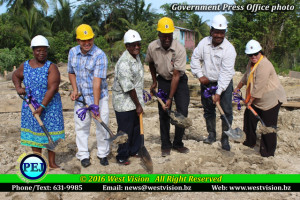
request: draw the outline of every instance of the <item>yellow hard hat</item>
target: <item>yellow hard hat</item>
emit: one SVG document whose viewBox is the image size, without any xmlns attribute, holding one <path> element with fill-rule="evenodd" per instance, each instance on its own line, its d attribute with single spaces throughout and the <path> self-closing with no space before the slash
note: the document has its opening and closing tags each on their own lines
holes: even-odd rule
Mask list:
<svg viewBox="0 0 300 200">
<path fill-rule="evenodd" d="M 172 19 L 167 17 L 165 17 L 161 18 L 158 22 L 157 27 L 157 31 L 160 31 L 162 33 L 170 33 L 174 32 L 175 29 L 174 24 Z"/>
<path fill-rule="evenodd" d="M 81 25 L 77 27 L 76 32 L 76 39 L 84 40 L 88 40 L 93 38 L 94 36 L 93 30 L 92 29 L 89 25 L 85 24 L 81 24 Z"/>
</svg>

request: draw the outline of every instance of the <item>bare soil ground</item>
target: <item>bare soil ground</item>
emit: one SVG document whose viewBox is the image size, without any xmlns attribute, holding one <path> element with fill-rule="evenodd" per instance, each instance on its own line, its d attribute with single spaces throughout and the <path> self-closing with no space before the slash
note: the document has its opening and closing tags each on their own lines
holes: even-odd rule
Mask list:
<svg viewBox="0 0 300 200">
<path fill-rule="evenodd" d="M 221 120 L 217 117 L 217 142 L 211 145 L 204 144 L 203 140 L 207 135 L 205 123 L 203 116 L 203 110 L 200 105 L 199 88 L 199 82 L 187 71 L 192 96 L 188 114 L 194 125 L 187 129 L 184 138 L 184 143 L 191 151 L 187 154 L 180 154 L 174 151 L 167 157 L 161 157 L 159 127 L 157 103 L 153 103 L 145 107 L 144 121 L 145 145 L 151 155 L 154 165 L 154 174 L 300 174 L 300 158 L 299 154 L 300 148 L 300 126 L 299 121 L 300 109 L 280 108 L 278 127 L 278 143 L 275 157 L 264 158 L 259 155 L 259 138 L 254 149 L 247 148 L 239 142 L 231 141 L 231 151 L 227 152 L 221 149 L 220 139 L 221 135 Z M 50 171 L 50 173 L 89 174 L 147 174 L 139 158 L 130 158 L 131 164 L 127 166 L 121 166 L 117 164 L 115 159 L 117 147 L 113 143 L 109 157 L 109 165 L 104 167 L 99 164 L 96 154 L 95 125 L 93 123 L 89 140 L 89 146 L 91 154 L 91 166 L 83 169 L 75 156 L 77 150 L 75 140 L 73 113 L 73 104 L 68 96 L 70 91 L 65 91 L 68 87 L 67 80 L 66 65 L 59 67 L 62 77 L 62 87 L 60 91 L 63 102 L 66 138 L 57 148 L 57 163 L 66 169 L 62 171 Z M 212 199 L 300 199 L 300 194 L 296 193 L 230 193 L 177 193 L 173 192 L 157 193 L 131 193 L 127 192 L 121 193 L 60 193 L 24 193 L 9 192 L 0 194 L 0 198 L 5 200 L 12 199 L 16 200 L 23 199 L 81 199 L 146 199 L 150 200 L 159 199 Z M 31 152 L 31 148 L 20 145 L 20 118 L 21 100 L 17 95 L 13 87 L 12 82 L 0 80 L 0 157 L 0 174 L 15 174 L 17 159 L 24 152 Z M 300 79 L 279 76 L 280 80 L 286 91 L 289 100 L 300 99 Z M 243 114 L 245 107 L 240 112 L 234 106 L 234 119 L 232 127 L 238 127 L 243 128 Z M 109 125 L 114 133 L 118 129 L 110 97 L 110 120 Z M 151 77 L 147 67 L 145 67 L 145 89 L 149 90 L 149 85 L 151 81 Z M 235 86 L 243 75 L 238 71 L 234 77 Z M 171 139 L 174 135 L 174 126 L 171 126 Z M 113 81 L 113 75 L 109 78 L 110 88 Z"/>
</svg>

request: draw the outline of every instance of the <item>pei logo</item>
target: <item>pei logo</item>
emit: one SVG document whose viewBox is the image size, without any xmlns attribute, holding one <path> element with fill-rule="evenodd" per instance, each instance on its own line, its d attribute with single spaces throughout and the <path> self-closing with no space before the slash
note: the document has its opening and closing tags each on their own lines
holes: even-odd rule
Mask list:
<svg viewBox="0 0 300 200">
<path fill-rule="evenodd" d="M 19 177 L 25 181 L 26 182 L 37 182 L 43 179 L 47 174 L 48 168 L 48 164 L 41 154 L 30 154 L 26 155 L 23 154 L 18 160 L 20 164 L 19 165 L 19 174 L 18 172 Z"/>
</svg>

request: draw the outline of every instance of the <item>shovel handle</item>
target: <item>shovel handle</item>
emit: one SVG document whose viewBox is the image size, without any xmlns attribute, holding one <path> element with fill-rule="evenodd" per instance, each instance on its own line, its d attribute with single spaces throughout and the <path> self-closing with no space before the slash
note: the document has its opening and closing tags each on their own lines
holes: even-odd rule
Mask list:
<svg viewBox="0 0 300 200">
<path fill-rule="evenodd" d="M 219 103 L 220 102 L 216 102 L 216 104 L 221 114 L 221 115 L 225 115 L 225 114 Z"/>
<path fill-rule="evenodd" d="M 107 130 L 110 136 L 110 137 L 114 137 L 114 135 L 107 125 L 101 120 L 100 116 L 97 116 L 95 117 L 98 122 Z M 84 106 L 88 108 L 90 106 L 86 105 Z M 90 113 L 92 114 L 91 110 Z"/>
<path fill-rule="evenodd" d="M 140 134 L 143 135 L 144 134 L 143 127 L 143 116 L 142 112 L 139 116 L 140 128 Z"/>
<path fill-rule="evenodd" d="M 222 108 L 219 103 L 220 102 L 216 102 L 216 104 L 220 112 L 228 126 L 230 129 L 231 126 Z"/>
<path fill-rule="evenodd" d="M 259 118 L 259 120 L 263 126 L 266 126 L 262 119 L 260 117 L 257 113 L 252 107 L 251 105 L 247 106 L 247 108 L 251 110 L 251 111 L 255 116 L 258 120 Z"/>
<path fill-rule="evenodd" d="M 156 92 L 153 88 L 151 91 L 157 99 L 162 106 L 165 107 L 165 105 L 161 98 L 158 97 Z"/>
<path fill-rule="evenodd" d="M 34 116 L 43 130 L 47 137 L 49 141 L 49 143 L 55 144 L 54 143 L 54 142 L 51 137 L 49 133 L 45 127 L 43 123 L 38 114 L 34 114 Z M 31 103 L 28 104 L 28 105 L 30 109 L 32 112 L 32 114 L 35 110 Z M 52 151 L 55 149 L 51 149 Z"/>
<path fill-rule="evenodd" d="M 43 126 L 44 125 L 38 114 L 34 114 L 34 116 L 38 122 L 40 126 Z M 33 114 L 35 111 L 35 110 L 33 106 L 31 105 L 33 104 L 28 104 L 29 107 Z"/>
</svg>

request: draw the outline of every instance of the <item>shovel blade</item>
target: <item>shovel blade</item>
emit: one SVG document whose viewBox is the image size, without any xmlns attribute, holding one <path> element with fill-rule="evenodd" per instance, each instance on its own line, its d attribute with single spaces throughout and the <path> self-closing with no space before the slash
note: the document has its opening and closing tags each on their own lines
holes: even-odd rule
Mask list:
<svg viewBox="0 0 300 200">
<path fill-rule="evenodd" d="M 145 146 L 142 146 L 140 149 L 138 154 L 139 154 L 143 163 L 149 172 L 149 173 L 153 173 L 153 163 L 150 155 Z"/>
<path fill-rule="evenodd" d="M 243 135 L 243 131 L 239 128 L 234 128 L 236 129 L 229 128 L 229 130 L 225 131 L 224 131 L 227 136 L 231 137 L 231 138 L 236 140 L 241 139 Z"/>
<path fill-rule="evenodd" d="M 128 137 L 127 133 L 126 133 L 122 131 L 118 131 L 118 133 L 112 137 L 111 137 L 107 139 L 104 139 L 110 142 L 114 142 L 116 144 L 122 144 L 127 142 L 128 138 Z"/>
<path fill-rule="evenodd" d="M 54 142 L 54 141 L 51 140 L 48 144 L 44 144 L 44 147 L 51 151 L 54 151 L 56 146 L 58 145 L 61 140 L 62 142 L 62 139 L 58 139 L 58 140 Z"/>
</svg>

